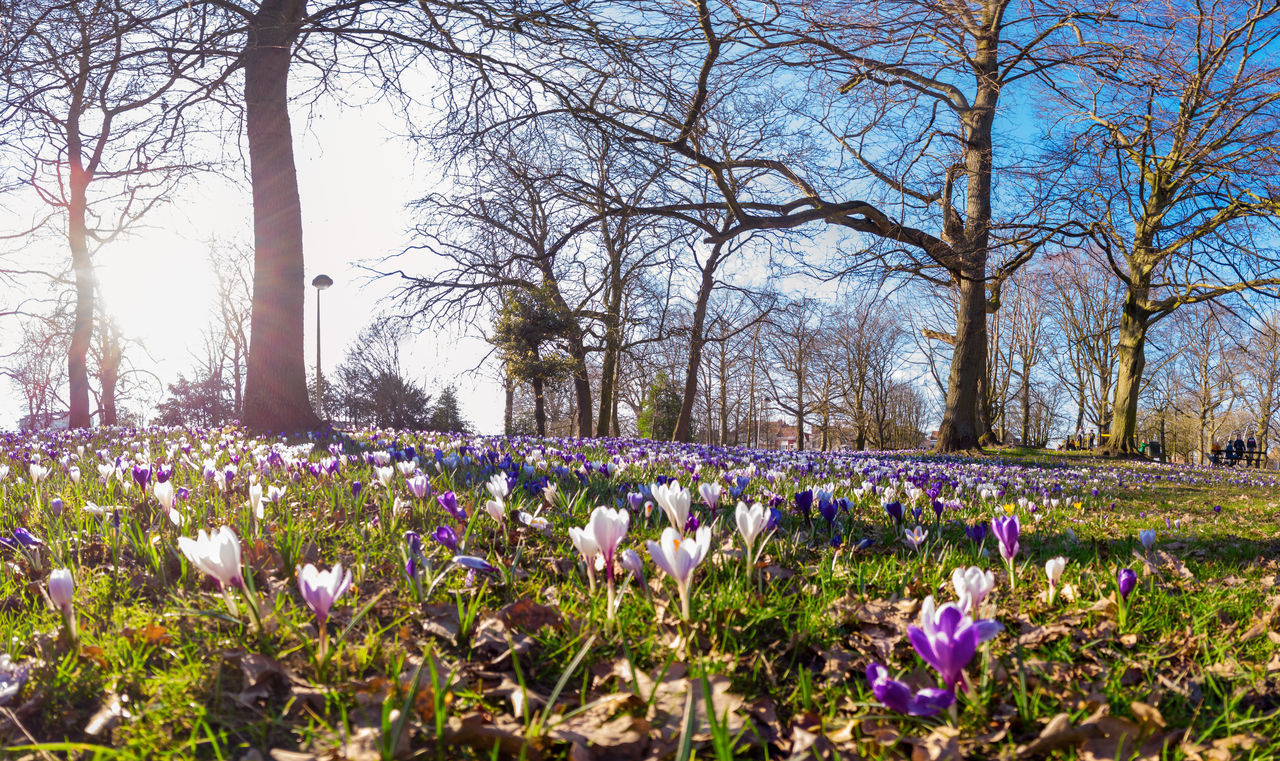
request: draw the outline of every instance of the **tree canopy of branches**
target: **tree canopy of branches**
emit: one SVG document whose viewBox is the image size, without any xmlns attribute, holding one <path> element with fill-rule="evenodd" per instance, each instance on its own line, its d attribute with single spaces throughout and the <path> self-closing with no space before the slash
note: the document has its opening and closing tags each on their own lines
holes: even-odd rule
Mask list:
<svg viewBox="0 0 1280 761">
<path fill-rule="evenodd" d="M 13 139 L 0 140 L 2 155 L 22 166 L 21 185 L 31 189 L 45 208 L 28 229 L 4 236 L 26 238 L 55 228 L 68 249 L 75 293 L 74 323 L 67 349 L 70 426 L 88 427 L 91 415 L 88 358 L 93 333 L 96 292 L 92 257 L 98 249 L 128 232 L 194 169 L 183 148 L 193 129 L 187 108 L 202 97 L 204 88 L 190 81 L 200 61 L 181 52 L 188 24 L 182 4 L 126 2 L 122 0 L 33 0 L 0 6 L 0 123 Z"/>
<path fill-rule="evenodd" d="M 395 320 L 376 319 L 364 328 L 348 348 L 344 359 L 335 372 L 336 403 L 352 424 L 402 430 L 428 430 L 431 426 L 433 414 L 430 395 L 420 384 L 406 377 L 400 358 L 400 344 L 403 337 L 403 326 Z"/>
<path fill-rule="evenodd" d="M 1150 326 L 1186 305 L 1218 299 L 1228 294 L 1280 284 L 1280 258 L 1273 253 L 1280 194 L 1280 158 L 1274 149 L 1280 138 L 1280 68 L 1275 47 L 1280 40 L 1280 5 L 1266 0 L 1153 4 L 1143 38 L 1115 42 L 1114 76 L 1084 76 L 1059 90 L 1063 99 L 1088 123 L 1063 156 L 1079 172 L 1074 194 L 1081 217 L 1096 220 L 1091 235 L 1115 277 L 1123 284 L 1124 300 L 1118 318 L 1116 387 L 1108 447 L 1119 452 L 1136 452 L 1138 407 L 1145 366 L 1145 347 Z"/>
<path fill-rule="evenodd" d="M 842 3 L 742 4 L 702 0 L 684 5 L 617 0 L 596 0 L 568 5 L 524 4 L 515 12 L 498 3 L 471 3 L 464 12 L 445 3 L 422 3 L 433 24 L 452 33 L 438 41 L 455 85 L 446 101 L 453 146 L 469 145 L 546 116 L 569 117 L 671 161 L 672 174 L 711 193 L 704 199 L 686 191 L 650 210 L 695 222 L 697 213 L 723 213 L 724 228 L 704 234 L 719 243 L 755 230 L 789 230 L 822 225 L 855 233 L 880 267 L 935 278 L 960 292 L 940 446 L 943 451 L 976 447 L 982 432 L 979 397 L 985 360 L 987 310 L 998 305 L 999 284 L 1040 246 L 1023 235 L 1007 235 L 1010 245 L 1000 245 L 993 210 L 996 120 L 1001 98 L 1015 84 L 1081 56 L 1063 42 L 1101 13 L 1090 5 L 1036 0 L 1013 7 L 1005 0 L 945 4 L 924 0 L 880 0 L 860 5 L 855 15 Z M 893 137 L 892 149 L 877 142 L 880 135 Z"/>
</svg>

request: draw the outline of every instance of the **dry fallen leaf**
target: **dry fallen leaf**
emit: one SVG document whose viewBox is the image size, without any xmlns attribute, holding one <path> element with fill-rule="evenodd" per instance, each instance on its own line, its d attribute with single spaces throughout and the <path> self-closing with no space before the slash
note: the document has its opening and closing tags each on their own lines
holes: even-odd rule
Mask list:
<svg viewBox="0 0 1280 761">
<path fill-rule="evenodd" d="M 941 726 L 936 728 L 928 735 L 922 738 L 908 740 L 913 746 L 911 761 L 949 761 L 960 758 L 959 729 L 948 726 Z"/>
<path fill-rule="evenodd" d="M 550 606 L 539 604 L 526 597 L 508 605 L 498 612 L 497 617 L 508 627 L 532 634 L 547 626 L 558 629 L 563 627 L 564 623 L 563 617 L 558 609 Z"/>
</svg>

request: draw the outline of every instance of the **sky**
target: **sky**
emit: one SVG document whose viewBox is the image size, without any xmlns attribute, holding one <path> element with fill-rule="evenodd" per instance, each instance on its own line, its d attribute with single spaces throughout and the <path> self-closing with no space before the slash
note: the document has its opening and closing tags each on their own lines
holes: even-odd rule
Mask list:
<svg viewBox="0 0 1280 761">
<path fill-rule="evenodd" d="M 382 299 L 392 290 L 389 282 L 371 282 L 359 265 L 402 250 L 409 240 L 410 215 L 404 204 L 430 190 L 430 184 L 439 181 L 429 167 L 416 166 L 410 149 L 397 136 L 398 118 L 385 106 L 374 103 L 355 109 L 310 109 L 310 119 L 296 111 L 293 127 L 303 217 L 307 291 L 306 350 L 308 368 L 315 364 L 315 289 L 308 285 L 316 274 L 328 274 L 335 284 L 322 295 L 321 353 L 324 372 L 332 373 L 363 326 L 377 310 L 395 307 Z M 202 331 L 209 323 L 216 285 L 206 257 L 210 238 L 252 245 L 250 189 L 243 167 L 231 170 L 231 179 L 207 175 L 192 181 L 169 205 L 154 211 L 134 234 L 101 250 L 95 261 L 107 310 L 115 316 L 125 335 L 138 341 L 146 352 L 134 350 L 134 364 L 152 371 L 166 384 L 194 368 Z M 424 383 L 431 394 L 448 383 L 456 384 L 464 415 L 481 433 L 501 432 L 501 387 L 486 373 L 469 373 L 484 357 L 488 346 L 479 338 L 434 332 L 417 336 L 401 353 L 409 377 Z M 14 388 L 0 387 L 0 429 L 15 427 L 25 410 Z M 0 341 L 11 347 L 17 322 L 0 325 Z"/>
</svg>

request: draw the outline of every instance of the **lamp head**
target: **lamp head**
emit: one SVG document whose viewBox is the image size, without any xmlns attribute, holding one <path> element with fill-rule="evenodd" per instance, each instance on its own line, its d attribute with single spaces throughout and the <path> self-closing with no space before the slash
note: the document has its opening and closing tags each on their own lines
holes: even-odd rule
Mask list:
<svg viewBox="0 0 1280 761">
<path fill-rule="evenodd" d="M 325 290 L 333 285 L 333 281 L 328 275 L 320 274 L 313 279 L 311 284 L 318 290 Z"/>
</svg>

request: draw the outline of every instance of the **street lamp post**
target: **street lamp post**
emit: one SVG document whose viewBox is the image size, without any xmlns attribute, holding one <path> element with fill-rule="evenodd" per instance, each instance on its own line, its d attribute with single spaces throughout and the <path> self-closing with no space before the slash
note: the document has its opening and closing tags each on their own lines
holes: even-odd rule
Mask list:
<svg viewBox="0 0 1280 761">
<path fill-rule="evenodd" d="M 322 407 L 323 391 L 323 385 L 321 365 L 321 328 L 320 293 L 333 285 L 333 281 L 328 275 L 320 274 L 315 277 L 311 283 L 317 290 L 316 320 L 316 402 L 318 407 Z"/>
</svg>

